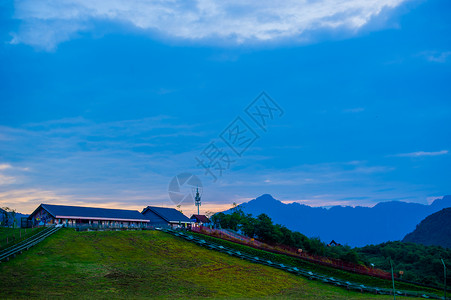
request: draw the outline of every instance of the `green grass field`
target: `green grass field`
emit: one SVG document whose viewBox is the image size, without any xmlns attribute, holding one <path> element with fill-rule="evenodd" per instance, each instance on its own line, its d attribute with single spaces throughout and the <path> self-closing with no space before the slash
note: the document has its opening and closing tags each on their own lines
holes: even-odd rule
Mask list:
<svg viewBox="0 0 451 300">
<path fill-rule="evenodd" d="M 392 299 L 392 297 L 363 294 L 305 279 L 277 269 L 241 260 L 215 251 L 209 250 L 162 232 L 154 231 L 88 232 L 76 232 L 70 229 L 63 229 L 35 247 L 11 260 L 0 264 L 0 297 L 13 299 L 22 298 L 68 298 L 72 297 L 97 298 L 205 298 L 259 298 L 282 299 Z M 414 299 L 410 298 L 397 297 L 397 299 Z"/>
<path fill-rule="evenodd" d="M 257 249 L 247 246 L 239 244 L 197 233 L 189 233 L 192 235 L 197 236 L 209 241 L 244 252 L 266 259 L 276 262 L 298 267 L 304 269 L 317 273 L 366 285 L 392 289 L 392 281 L 374 277 L 352 273 L 326 266 L 311 263 L 307 261 L 285 255 L 277 254 Z M 419 291 L 438 294 L 438 295 L 442 295 L 442 291 L 435 289 L 403 282 L 396 282 L 396 289 L 412 291 Z"/>
<path fill-rule="evenodd" d="M 42 227 L 40 228 L 30 228 L 26 229 L 18 228 L 4 228 L 0 227 L 0 250 L 3 249 L 7 248 L 39 232 L 40 231 L 46 229 Z"/>
</svg>

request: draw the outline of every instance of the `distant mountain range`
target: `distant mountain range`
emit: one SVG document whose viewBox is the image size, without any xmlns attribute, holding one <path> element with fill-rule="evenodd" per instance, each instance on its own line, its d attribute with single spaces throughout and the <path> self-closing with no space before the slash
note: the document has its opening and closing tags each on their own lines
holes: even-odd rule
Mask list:
<svg viewBox="0 0 451 300">
<path fill-rule="evenodd" d="M 298 231 L 310 237 L 320 237 L 322 241 L 327 242 L 334 240 L 339 243 L 354 246 L 361 246 L 389 241 L 402 240 L 405 235 L 413 231 L 418 223 L 427 216 L 443 209 L 451 206 L 451 195 L 446 196 L 441 199 L 437 199 L 430 205 L 396 201 L 379 203 L 373 207 L 351 207 L 335 206 L 330 208 L 312 207 L 297 203 L 285 204 L 270 195 L 266 194 L 239 206 L 245 213 L 249 213 L 255 216 L 264 213 L 271 217 L 274 223 L 284 225 L 291 230 Z"/>
<path fill-rule="evenodd" d="M 451 208 L 447 208 L 439 211 L 427 217 L 419 223 L 414 231 L 406 235 L 402 241 L 416 243 L 426 245 L 435 245 L 444 247 L 451 248 Z"/>
</svg>

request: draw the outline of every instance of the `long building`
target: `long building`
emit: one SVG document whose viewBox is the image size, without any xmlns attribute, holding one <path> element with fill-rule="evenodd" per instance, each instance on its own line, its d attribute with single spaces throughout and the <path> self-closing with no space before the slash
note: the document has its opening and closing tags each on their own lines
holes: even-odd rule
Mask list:
<svg viewBox="0 0 451 300">
<path fill-rule="evenodd" d="M 47 225 L 52 224 L 62 224 L 68 227 L 75 227 L 88 226 L 102 228 L 132 228 L 147 227 L 150 222 L 150 220 L 142 215 L 139 211 L 133 210 L 110 209 L 104 208 L 85 207 L 42 204 L 28 217 L 33 226 Z"/>
</svg>

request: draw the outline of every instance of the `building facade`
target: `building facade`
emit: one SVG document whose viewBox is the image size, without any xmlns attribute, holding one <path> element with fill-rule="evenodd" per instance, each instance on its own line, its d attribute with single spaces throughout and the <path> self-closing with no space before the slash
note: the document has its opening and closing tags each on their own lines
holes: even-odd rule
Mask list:
<svg viewBox="0 0 451 300">
<path fill-rule="evenodd" d="M 205 215 L 201 215 L 193 214 L 190 219 L 196 226 L 207 226 L 212 225 L 210 219 Z"/>
<path fill-rule="evenodd" d="M 150 226 L 161 227 L 184 228 L 191 227 L 192 221 L 182 213 L 173 208 L 156 207 L 152 206 L 148 206 L 141 212 L 150 222 Z"/>
<path fill-rule="evenodd" d="M 41 204 L 28 218 L 32 225 L 33 226 L 57 225 L 61 224 L 68 227 L 79 227 L 110 228 L 139 228 L 148 227 L 150 221 L 137 211 L 131 210 L 112 209 L 88 207 L 68 206 L 59 205 Z"/>
</svg>

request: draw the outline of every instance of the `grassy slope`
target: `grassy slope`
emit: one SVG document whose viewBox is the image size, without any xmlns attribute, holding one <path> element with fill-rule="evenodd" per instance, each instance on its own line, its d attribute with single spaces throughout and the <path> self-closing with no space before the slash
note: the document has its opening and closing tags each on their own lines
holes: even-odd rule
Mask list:
<svg viewBox="0 0 451 300">
<path fill-rule="evenodd" d="M 372 286 L 387 288 L 392 288 L 392 281 L 369 276 L 352 273 L 329 267 L 315 264 L 299 259 L 284 255 L 276 254 L 231 242 L 197 233 L 189 233 L 191 234 L 216 243 L 263 258 L 268 259 L 272 261 L 294 266 L 295 266 L 315 272 L 341 279 Z M 414 291 L 419 291 L 439 294 L 437 295 L 442 295 L 442 291 L 412 284 L 401 282 L 395 282 L 396 289 Z"/>
<path fill-rule="evenodd" d="M 78 232 L 68 229 L 63 229 L 37 246 L 8 262 L 0 264 L 0 294 L 2 298 L 53 297 L 62 297 L 139 298 L 143 297 L 178 298 L 220 297 L 322 299 L 391 299 L 391 297 L 362 294 L 304 279 L 280 270 L 245 261 L 203 248 L 194 244 L 161 232 L 152 231 L 96 232 Z"/>
<path fill-rule="evenodd" d="M 40 228 L 30 228 L 26 229 L 18 228 L 4 228 L 0 227 L 0 250 L 3 249 L 7 248 L 33 235 L 44 229 L 46 229 L 42 227 Z M 8 239 L 8 244 L 7 241 L 7 237 Z"/>
</svg>

